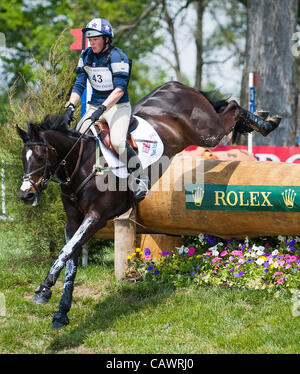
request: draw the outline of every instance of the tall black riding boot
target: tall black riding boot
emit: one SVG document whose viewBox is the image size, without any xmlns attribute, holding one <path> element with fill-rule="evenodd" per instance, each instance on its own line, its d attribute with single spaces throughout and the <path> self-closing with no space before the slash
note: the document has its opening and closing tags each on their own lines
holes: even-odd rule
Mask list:
<svg viewBox="0 0 300 374">
<path fill-rule="evenodd" d="M 130 147 L 126 142 L 126 153 L 125 151 L 127 157 L 126 164 L 129 175 L 128 182 L 129 187 L 133 193 L 136 200 L 142 200 L 149 192 L 149 179 L 146 171 L 142 169 L 142 165 L 140 160 L 137 154 L 132 147 Z"/>
</svg>

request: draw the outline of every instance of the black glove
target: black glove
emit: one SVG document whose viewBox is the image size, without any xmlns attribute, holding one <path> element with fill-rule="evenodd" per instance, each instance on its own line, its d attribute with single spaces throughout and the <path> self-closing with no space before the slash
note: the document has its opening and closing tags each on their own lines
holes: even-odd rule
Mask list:
<svg viewBox="0 0 300 374">
<path fill-rule="evenodd" d="M 91 118 L 92 123 L 93 122 L 97 121 L 100 117 L 105 111 L 107 109 L 105 105 L 100 105 L 93 113 L 90 118 Z"/>
<path fill-rule="evenodd" d="M 71 103 L 68 106 L 64 115 L 64 119 L 68 126 L 72 121 L 74 119 L 73 114 L 75 110 L 75 105 Z"/>
</svg>

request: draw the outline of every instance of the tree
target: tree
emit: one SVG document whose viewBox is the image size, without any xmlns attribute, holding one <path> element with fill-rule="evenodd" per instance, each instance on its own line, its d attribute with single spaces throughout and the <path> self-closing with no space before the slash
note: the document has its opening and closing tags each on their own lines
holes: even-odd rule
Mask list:
<svg viewBox="0 0 300 374">
<path fill-rule="evenodd" d="M 295 145 L 297 138 L 296 116 L 297 100 L 297 61 L 291 51 L 292 35 L 296 30 L 298 10 L 298 0 L 248 0 L 247 21 L 247 36 L 242 88 L 241 103 L 246 108 L 248 104 L 248 74 L 251 72 L 257 72 L 259 76 L 258 82 L 259 86 L 256 92 L 256 108 L 271 111 L 270 115 L 278 114 L 284 118 L 276 131 L 264 138 L 255 134 L 253 136 L 253 143 L 257 145 L 262 145 L 291 146 Z"/>
<path fill-rule="evenodd" d="M 103 17 L 109 19 L 113 26 L 116 36 L 115 40 L 120 48 L 124 48 L 127 54 L 136 61 L 143 57 L 159 43 L 161 42 L 160 38 L 155 36 L 157 13 L 156 6 L 162 0 L 141 0 L 137 2 L 133 0 L 116 0 L 112 1 L 106 0 L 75 0 L 71 2 L 67 0 L 36 1 L 32 2 L 20 0 L 14 0 L 14 6 L 7 0 L 1 0 L 0 7 L 0 32 L 5 33 L 7 49 L 10 55 L 1 59 L 5 62 L 3 67 L 8 87 L 21 73 L 28 82 L 33 76 L 33 56 L 40 62 L 46 61 L 49 50 L 64 29 L 83 28 L 92 17 Z M 69 51 L 69 46 L 72 41 L 72 35 L 66 35 L 67 41 L 64 52 L 71 58 L 78 60 L 78 54 Z M 20 80 L 16 88 L 21 93 L 25 88 L 22 80 Z"/>
</svg>

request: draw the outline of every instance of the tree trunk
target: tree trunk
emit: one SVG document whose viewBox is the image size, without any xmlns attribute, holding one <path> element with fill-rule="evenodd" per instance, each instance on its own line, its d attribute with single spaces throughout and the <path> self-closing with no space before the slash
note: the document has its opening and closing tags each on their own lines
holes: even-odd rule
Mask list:
<svg viewBox="0 0 300 374">
<path fill-rule="evenodd" d="M 296 144 L 297 136 L 296 114 L 297 106 L 297 99 L 296 58 L 292 54 L 291 47 L 293 42 L 292 35 L 296 30 L 298 4 L 298 0 L 248 0 L 248 23 L 247 42 L 241 100 L 242 105 L 248 104 L 248 87 L 247 80 L 249 72 L 254 72 L 258 73 L 258 87 L 256 90 L 256 109 L 262 109 L 270 112 L 271 116 L 277 114 L 283 117 L 279 127 L 265 138 L 256 133 L 253 136 L 253 144 L 258 145 L 292 146 Z"/>
<path fill-rule="evenodd" d="M 195 3 L 196 12 L 197 16 L 196 28 L 195 32 L 196 54 L 196 65 L 195 84 L 195 88 L 200 90 L 201 89 L 202 79 L 203 57 L 202 55 L 203 51 L 203 16 L 206 4 L 202 4 L 206 2 L 199 0 Z"/>
</svg>

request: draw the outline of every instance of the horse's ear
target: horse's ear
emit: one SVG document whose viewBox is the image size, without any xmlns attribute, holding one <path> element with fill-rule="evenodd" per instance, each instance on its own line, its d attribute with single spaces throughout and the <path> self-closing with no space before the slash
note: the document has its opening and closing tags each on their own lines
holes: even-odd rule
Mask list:
<svg viewBox="0 0 300 374">
<path fill-rule="evenodd" d="M 40 128 L 39 126 L 32 123 L 29 123 L 28 126 L 28 132 L 30 139 L 32 139 L 39 140 L 40 138 Z"/>
<path fill-rule="evenodd" d="M 24 143 L 27 141 L 28 141 L 29 138 L 27 133 L 25 132 L 27 131 L 22 130 L 17 124 L 16 126 L 17 132 L 19 136 L 20 136 Z"/>
</svg>

